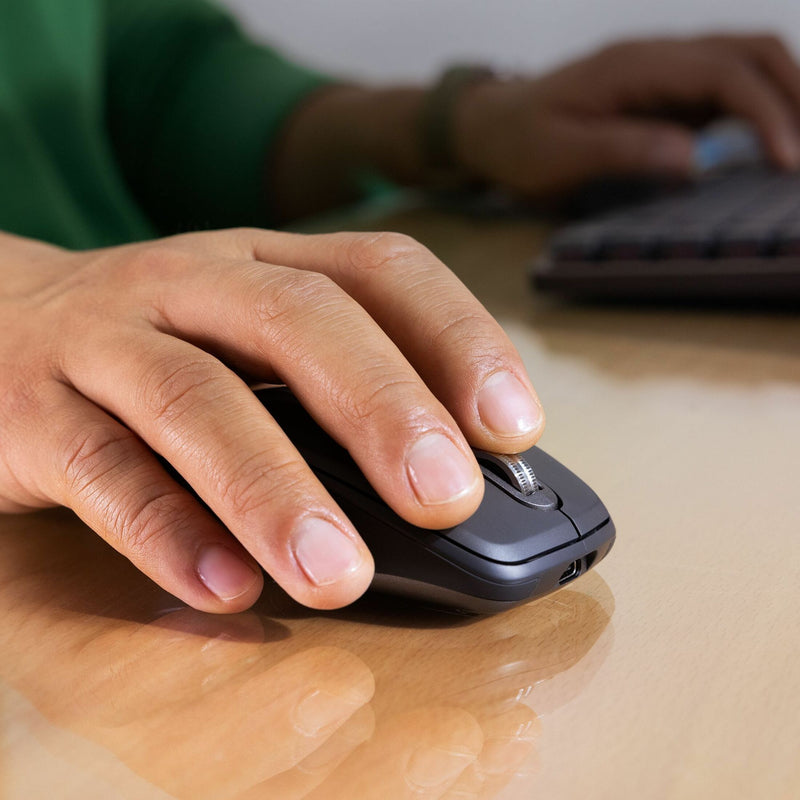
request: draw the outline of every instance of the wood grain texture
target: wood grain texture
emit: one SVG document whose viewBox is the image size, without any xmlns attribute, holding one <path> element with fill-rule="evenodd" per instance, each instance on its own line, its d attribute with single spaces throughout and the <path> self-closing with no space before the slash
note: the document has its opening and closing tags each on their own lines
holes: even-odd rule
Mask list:
<svg viewBox="0 0 800 800">
<path fill-rule="evenodd" d="M 543 446 L 592 485 L 610 509 L 618 530 L 617 546 L 598 569 L 550 597 L 495 617 L 472 619 L 410 609 L 374 597 L 333 615 L 305 611 L 271 588 L 252 611 L 226 619 L 191 611 L 152 584 L 65 510 L 0 518 L 0 796 L 5 800 L 48 798 L 250 798 L 327 800 L 421 798 L 523 800 L 537 798 L 776 799 L 800 797 L 800 617 L 800 424 L 800 320 L 797 315 L 725 310 L 575 306 L 536 296 L 527 286 L 525 264 L 540 246 L 546 229 L 529 221 L 467 219 L 429 211 L 407 211 L 373 222 L 420 238 L 450 265 L 497 316 L 521 351 L 549 415 Z"/>
</svg>

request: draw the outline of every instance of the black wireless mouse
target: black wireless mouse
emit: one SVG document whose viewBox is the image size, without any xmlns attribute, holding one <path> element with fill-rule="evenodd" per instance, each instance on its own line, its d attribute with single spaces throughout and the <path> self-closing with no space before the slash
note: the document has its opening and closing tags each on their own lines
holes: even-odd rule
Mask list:
<svg viewBox="0 0 800 800">
<path fill-rule="evenodd" d="M 376 574 L 371 588 L 466 612 L 489 613 L 503 610 L 551 592 L 587 571 L 608 553 L 615 539 L 615 528 L 603 503 L 585 483 L 537 446 L 515 457 L 474 451 L 486 481 L 484 499 L 476 512 L 467 521 L 446 530 L 428 530 L 411 525 L 391 510 L 370 485 L 346 450 L 329 437 L 284 386 L 255 390 L 255 394 L 288 435 L 318 477 L 358 530 L 375 558 Z"/>
</svg>

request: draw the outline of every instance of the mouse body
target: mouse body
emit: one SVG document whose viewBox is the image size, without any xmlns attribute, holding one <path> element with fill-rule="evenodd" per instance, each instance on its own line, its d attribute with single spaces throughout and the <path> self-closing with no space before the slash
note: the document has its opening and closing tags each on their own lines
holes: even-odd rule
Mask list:
<svg viewBox="0 0 800 800">
<path fill-rule="evenodd" d="M 463 523 L 441 531 L 415 527 L 396 514 L 373 489 L 346 450 L 323 431 L 285 386 L 257 389 L 254 394 L 277 421 L 364 539 L 375 560 L 376 575 L 370 588 L 469 613 L 491 613 L 509 608 L 558 589 L 595 565 L 611 550 L 616 531 L 604 504 L 584 482 L 538 447 L 512 457 L 475 451 L 486 483 L 484 497 L 477 511 Z"/>
</svg>

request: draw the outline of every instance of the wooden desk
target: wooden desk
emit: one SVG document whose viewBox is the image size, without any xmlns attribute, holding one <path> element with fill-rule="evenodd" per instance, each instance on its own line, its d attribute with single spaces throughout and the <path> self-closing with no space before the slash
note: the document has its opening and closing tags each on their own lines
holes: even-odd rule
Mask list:
<svg viewBox="0 0 800 800">
<path fill-rule="evenodd" d="M 348 611 L 322 616 L 293 606 L 273 591 L 252 611 L 234 618 L 210 617 L 187 609 L 144 579 L 65 511 L 0 519 L 0 792 L 3 800 L 47 798 L 265 798 L 279 800 L 497 799 L 800 798 L 800 318 L 794 314 L 582 308 L 535 297 L 526 284 L 524 266 L 544 234 L 534 223 L 475 221 L 412 211 L 381 223 L 414 234 L 441 255 L 497 315 L 523 353 L 549 415 L 543 446 L 591 483 L 609 507 L 618 528 L 617 547 L 601 567 L 547 599 L 492 618 L 473 619 L 409 612 L 371 599 Z"/>
</svg>

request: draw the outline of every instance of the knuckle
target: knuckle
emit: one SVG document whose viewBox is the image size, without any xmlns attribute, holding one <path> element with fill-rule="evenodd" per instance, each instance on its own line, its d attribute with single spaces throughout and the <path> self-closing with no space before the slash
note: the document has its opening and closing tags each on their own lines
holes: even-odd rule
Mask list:
<svg viewBox="0 0 800 800">
<path fill-rule="evenodd" d="M 363 433 L 365 429 L 378 427 L 378 421 L 390 418 L 395 429 L 400 425 L 401 421 L 421 412 L 420 403 L 409 403 L 409 398 L 419 397 L 419 383 L 407 377 L 401 376 L 390 377 L 386 375 L 385 369 L 378 369 L 376 376 L 364 376 L 364 380 L 359 381 L 360 391 L 336 398 L 335 404 L 341 415 L 356 431 Z"/>
<path fill-rule="evenodd" d="M 125 276 L 134 281 L 148 280 L 156 276 L 163 278 L 185 274 L 196 267 L 197 258 L 188 249 L 171 240 L 162 240 L 156 243 L 134 246 L 130 247 L 125 257 L 121 262 L 121 269 Z"/>
<path fill-rule="evenodd" d="M 788 49 L 784 41 L 779 34 L 773 31 L 765 30 L 756 34 L 753 39 L 757 46 L 762 48 L 767 51 L 773 51 L 787 53 Z"/>
<path fill-rule="evenodd" d="M 247 261 L 258 260 L 256 253 L 258 249 L 258 243 L 263 241 L 269 236 L 270 232 L 259 228 L 244 226 L 231 227 L 215 231 L 206 231 L 201 234 L 205 237 L 209 237 L 221 251 L 230 253 L 232 257 L 237 257 Z"/>
<path fill-rule="evenodd" d="M 56 454 L 56 461 L 68 497 L 87 501 L 102 489 L 103 478 L 123 465 L 131 456 L 131 446 L 134 435 L 124 429 L 116 430 L 107 426 L 95 425 L 80 431 L 61 445 Z"/>
<path fill-rule="evenodd" d="M 263 229 L 250 226 L 238 226 L 236 227 L 227 229 L 227 233 L 234 237 L 244 241 L 249 242 L 258 237 L 263 236 L 267 232 Z"/>
<path fill-rule="evenodd" d="M 639 43 L 624 40 L 603 46 L 594 55 L 580 62 L 581 71 L 580 76 L 584 83 L 595 83 L 600 86 L 615 84 L 631 62 L 639 57 L 636 49 Z"/>
<path fill-rule="evenodd" d="M 606 45 L 600 48 L 596 55 L 597 61 L 603 66 L 610 69 L 616 68 L 620 64 L 624 65 L 628 64 L 631 57 L 641 49 L 643 45 L 643 40 L 623 39 Z"/>
<path fill-rule="evenodd" d="M 28 370 L 23 370 L 19 375 L 12 379 L 8 385 L 3 385 L 0 397 L 0 418 L 3 422 L 3 427 L 6 431 L 10 429 L 14 423 L 20 420 L 36 419 L 40 416 L 42 408 L 41 403 L 40 381 L 34 381 L 32 376 L 28 376 Z"/>
<path fill-rule="evenodd" d="M 166 492 L 138 501 L 130 499 L 119 504 L 109 520 L 109 526 L 118 541 L 124 548 L 127 555 L 132 556 L 139 561 L 152 560 L 161 548 L 161 542 L 190 521 L 191 516 L 184 494 L 177 492 Z"/>
<path fill-rule="evenodd" d="M 461 361 L 475 374 L 485 375 L 513 361 L 518 357 L 512 344 L 499 325 L 485 315 L 470 309 L 464 309 L 431 335 L 431 351 L 439 353 L 457 352 L 461 353 Z"/>
<path fill-rule="evenodd" d="M 489 348 L 490 341 L 487 336 L 487 320 L 484 315 L 476 311 L 468 309 L 461 309 L 456 313 L 441 327 L 432 334 L 431 341 L 432 349 L 437 352 L 446 352 L 451 351 L 454 343 L 461 349 L 470 353 L 479 350 L 485 350 Z"/>
<path fill-rule="evenodd" d="M 389 268 L 430 255 L 429 251 L 412 237 L 405 234 L 394 232 L 380 232 L 376 233 L 359 235 L 351 239 L 347 248 L 347 257 L 348 265 L 353 269 L 359 271 L 369 271 L 382 268 Z"/>
<path fill-rule="evenodd" d="M 321 273 L 301 270 L 287 270 L 274 280 L 265 284 L 260 282 L 254 290 L 250 308 L 257 326 L 270 326 L 283 319 L 294 319 L 305 309 L 315 308 L 340 299 L 343 293 L 330 277 Z"/>
<path fill-rule="evenodd" d="M 252 257 L 253 255 L 253 244 L 269 236 L 270 232 L 263 229 L 249 226 L 239 226 L 227 229 L 221 233 L 230 238 L 242 247 L 242 251 Z"/>
<path fill-rule="evenodd" d="M 157 422 L 170 423 L 180 419 L 185 413 L 194 407 L 202 391 L 219 379 L 217 372 L 214 368 L 218 363 L 209 355 L 208 357 L 188 359 L 184 357 L 174 357 L 159 361 L 157 365 L 151 369 L 142 382 L 140 396 L 147 414 Z"/>
<path fill-rule="evenodd" d="M 753 86 L 757 76 L 750 65 L 727 55 L 718 58 L 710 59 L 702 65 L 712 88 L 723 96 L 730 99 L 741 96 L 743 90 L 747 90 L 748 96 L 752 96 Z"/>
<path fill-rule="evenodd" d="M 31 472 L 29 456 L 31 442 L 36 440 L 36 435 L 52 412 L 44 399 L 45 393 L 40 391 L 41 381 L 25 381 L 23 374 L 13 377 L 8 385 L 0 385 L 0 513 L 19 511 L 42 505 L 43 498 L 50 499 Z"/>
<path fill-rule="evenodd" d="M 295 495 L 307 495 L 308 472 L 303 463 L 293 460 L 265 463 L 264 454 L 257 454 L 236 467 L 236 476 L 230 480 L 220 481 L 219 495 L 222 506 L 237 519 L 246 518 L 274 508 L 280 504 L 284 504 Z"/>
</svg>

